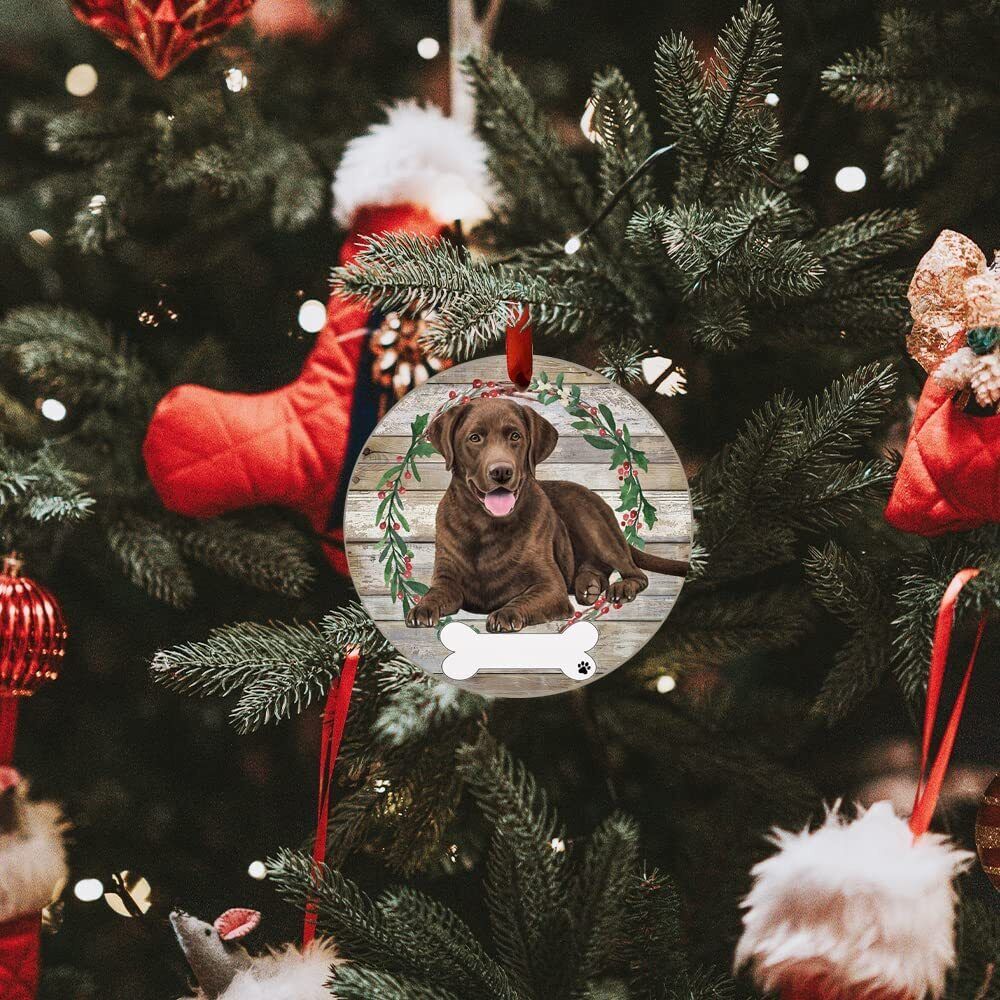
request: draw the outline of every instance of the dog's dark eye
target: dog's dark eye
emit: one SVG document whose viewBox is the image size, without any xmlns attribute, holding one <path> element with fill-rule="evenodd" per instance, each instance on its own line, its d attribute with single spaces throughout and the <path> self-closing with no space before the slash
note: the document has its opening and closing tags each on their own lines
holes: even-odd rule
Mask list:
<svg viewBox="0 0 1000 1000">
<path fill-rule="evenodd" d="M 510 435 L 510 440 L 515 442 L 521 440 L 522 436 L 519 432 L 513 431 Z"/>
<path fill-rule="evenodd" d="M 473 433 L 468 436 L 468 441 L 472 443 L 477 443 L 481 442 L 482 438 L 480 434 L 476 433 Z"/>
</svg>

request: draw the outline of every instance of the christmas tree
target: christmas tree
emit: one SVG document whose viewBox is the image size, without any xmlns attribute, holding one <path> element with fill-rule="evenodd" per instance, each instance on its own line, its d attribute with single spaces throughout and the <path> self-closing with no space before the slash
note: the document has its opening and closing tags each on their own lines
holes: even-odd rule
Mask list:
<svg viewBox="0 0 1000 1000">
<path fill-rule="evenodd" d="M 908 355 L 910 275 L 945 226 L 992 250 L 997 193 L 988 160 L 999 93 L 993 59 L 1000 17 L 990 3 L 913 4 L 881 14 L 866 5 L 716 5 L 615 11 L 605 4 L 384 4 L 319 2 L 116 4 L 132 21 L 89 2 L 0 3 L 4 121 L 0 343 L 0 535 L 58 598 L 70 627 L 62 676 L 21 711 L 15 760 L 41 797 L 58 800 L 70 824 L 69 881 L 42 948 L 42 997 L 176 997 L 195 976 L 204 996 L 225 995 L 235 976 L 273 976 L 291 996 L 423 1000 L 784 996 L 1000 998 L 997 898 L 983 870 L 951 853 L 939 912 L 911 881 L 912 951 L 942 956 L 933 970 L 857 973 L 847 919 L 831 940 L 856 994 L 824 978 L 796 993 L 773 949 L 752 940 L 774 849 L 768 831 L 816 829 L 829 802 L 890 800 L 904 818 L 914 797 L 935 621 L 956 572 L 976 568 L 956 600 L 955 658 L 968 655 L 978 624 L 1000 607 L 997 503 L 933 538 L 901 533 L 883 519 L 925 373 Z M 696 527 L 688 577 L 666 625 L 614 675 L 551 699 L 488 699 L 428 676 L 383 638 L 353 588 L 344 552 L 344 497 L 353 460 L 378 414 L 443 364 L 499 353 L 530 319 L 537 353 L 568 359 L 627 387 L 667 431 L 690 479 Z M 976 807 L 996 765 L 994 641 L 986 634 L 933 830 L 913 843 L 972 846 Z M 212 989 L 178 910 L 199 915 L 234 965 Z M 328 745 L 336 700 L 347 714 L 327 813 L 314 804 L 318 746 Z M 270 964 L 235 951 L 256 921 L 226 907 L 262 910 L 262 939 L 284 951 Z M 877 806 L 853 825 L 828 817 L 809 845 L 880 822 Z M 402 548 L 392 588 L 418 599 Z M 412 366 L 397 363 L 410 323 L 421 338 Z M 299 952 L 303 910 L 322 943 Z M 946 941 L 923 947 L 936 920 Z M 828 849 L 848 861 L 847 839 Z"/>
</svg>

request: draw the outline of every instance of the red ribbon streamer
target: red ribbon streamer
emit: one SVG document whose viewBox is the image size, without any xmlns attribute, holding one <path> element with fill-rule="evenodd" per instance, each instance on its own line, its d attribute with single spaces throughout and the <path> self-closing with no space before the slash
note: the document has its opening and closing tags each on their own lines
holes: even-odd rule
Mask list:
<svg viewBox="0 0 1000 1000">
<path fill-rule="evenodd" d="M 979 648 L 986 628 L 986 617 L 981 618 L 968 664 L 933 764 L 930 765 L 931 742 L 941 696 L 941 690 L 946 669 L 957 600 L 962 588 L 981 572 L 974 568 L 966 568 L 956 574 L 943 595 L 938 612 L 932 648 L 923 730 L 921 770 L 909 825 L 915 839 L 928 831 L 936 807 L 952 752 Z"/>
<path fill-rule="evenodd" d="M 517 387 L 523 390 L 530 384 L 533 370 L 533 355 L 532 332 L 529 315 L 526 309 L 522 309 L 521 314 L 517 321 L 506 328 L 506 352 L 508 376 Z"/>
<path fill-rule="evenodd" d="M 334 772 L 347 720 L 356 674 L 360 659 L 360 650 L 353 648 L 346 652 L 338 678 L 331 683 L 324 712 L 321 742 L 316 830 L 313 852 L 314 872 L 318 874 L 319 866 L 325 862 L 328 830 Z M 306 907 L 303 931 L 303 947 L 308 946 L 315 938 L 318 913 L 315 900 L 310 900 Z"/>
<path fill-rule="evenodd" d="M 7 695 L 0 695 L 0 766 L 10 765 L 12 762 L 15 742 L 19 703 L 19 697 Z"/>
</svg>

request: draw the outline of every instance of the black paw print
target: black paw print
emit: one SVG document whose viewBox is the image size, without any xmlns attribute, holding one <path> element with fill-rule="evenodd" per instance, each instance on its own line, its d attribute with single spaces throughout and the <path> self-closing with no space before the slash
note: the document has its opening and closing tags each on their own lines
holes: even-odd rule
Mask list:
<svg viewBox="0 0 1000 1000">
<path fill-rule="evenodd" d="M 586 661 L 580 661 L 577 667 L 578 673 L 583 676 L 585 676 L 589 673 L 591 668 L 589 663 Z"/>
</svg>

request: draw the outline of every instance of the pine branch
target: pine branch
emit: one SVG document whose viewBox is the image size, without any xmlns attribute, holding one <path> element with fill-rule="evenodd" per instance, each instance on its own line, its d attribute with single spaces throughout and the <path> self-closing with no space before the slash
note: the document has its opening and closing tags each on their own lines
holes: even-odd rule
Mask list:
<svg viewBox="0 0 1000 1000">
<path fill-rule="evenodd" d="M 171 523 L 179 548 L 185 556 L 234 579 L 246 582 L 262 590 L 275 591 L 292 598 L 303 595 L 315 579 L 316 571 L 310 560 L 310 548 L 304 535 L 286 523 L 275 519 L 248 521 L 237 518 L 215 518 L 208 521 L 179 519 Z"/>
<path fill-rule="evenodd" d="M 487 50 L 467 57 L 462 65 L 476 95 L 477 123 L 490 148 L 492 174 L 513 199 L 528 206 L 535 217 L 537 228 L 542 234 L 565 238 L 566 233 L 583 228 L 595 213 L 595 205 L 590 185 L 543 118 L 526 89 L 499 57 Z"/>
<path fill-rule="evenodd" d="M 639 833 L 636 824 L 630 818 L 614 814 L 602 823 L 592 835 L 585 851 L 575 891 L 577 919 L 576 936 L 580 957 L 579 976 L 586 982 L 610 971 L 606 965 L 609 954 L 616 954 L 627 944 L 627 922 L 634 899 L 635 882 L 639 859 Z"/>
<path fill-rule="evenodd" d="M 116 349 L 110 329 L 87 314 L 59 307 L 41 306 L 26 306 L 11 311 L 0 324 L 0 349 L 11 358 L 25 378 L 68 403 L 128 404 L 139 400 L 146 406 L 152 383 L 149 374 L 140 363 L 119 353 Z"/>
<path fill-rule="evenodd" d="M 107 526 L 107 538 L 110 550 L 116 556 L 127 578 L 157 599 L 178 608 L 188 607 L 195 597 L 194 585 L 185 566 L 178 546 L 175 541 L 159 522 L 135 513 L 126 513 Z"/>
<path fill-rule="evenodd" d="M 82 490 L 83 477 L 67 468 L 55 454 L 51 447 L 46 445 L 33 452 L 22 452 L 9 447 L 0 440 L 0 521 L 10 525 L 23 521 L 40 523 L 64 521 L 69 522 L 82 520 L 91 514 L 96 500 Z"/>
<path fill-rule="evenodd" d="M 339 1000 L 371 1000 L 376 997 L 380 1000 L 461 1000 L 456 994 L 434 986 L 429 986 L 409 978 L 396 976 L 354 964 L 337 966 L 330 984 L 331 989 Z"/>
<path fill-rule="evenodd" d="M 474 746 L 459 749 L 459 770 L 494 831 L 489 857 L 486 892 L 496 950 L 516 989 L 535 997 L 560 995 L 572 967 L 575 944 L 569 920 L 565 853 L 553 848 L 553 842 L 562 841 L 562 831 L 532 776 L 486 735 Z"/>
<path fill-rule="evenodd" d="M 310 625 L 262 624 L 247 622 L 213 630 L 206 641 L 188 643 L 157 652 L 152 661 L 151 670 L 154 680 L 172 691 L 196 697 L 226 696 L 275 679 L 275 696 L 284 699 L 302 698 L 306 705 L 313 692 L 328 685 L 336 671 L 338 653 L 316 627 Z M 263 695 L 261 687 L 255 687 L 254 701 Z"/>
</svg>

